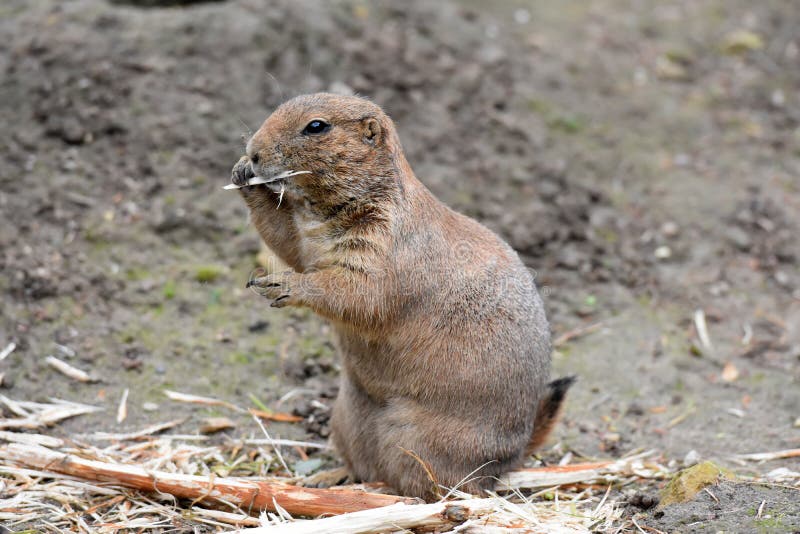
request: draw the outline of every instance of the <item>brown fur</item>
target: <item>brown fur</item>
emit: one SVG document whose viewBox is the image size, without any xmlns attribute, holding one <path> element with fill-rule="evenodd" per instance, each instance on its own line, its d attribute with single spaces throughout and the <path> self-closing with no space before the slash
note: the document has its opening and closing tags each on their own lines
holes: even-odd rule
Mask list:
<svg viewBox="0 0 800 534">
<path fill-rule="evenodd" d="M 242 193 L 262 239 L 295 270 L 261 277 L 251 283 L 276 306 L 307 306 L 333 323 L 342 359 L 342 383 L 332 416 L 333 442 L 356 479 L 385 482 L 407 495 L 433 499 L 440 491 L 439 485 L 451 488 L 470 476 L 460 489 L 474 493 L 494 485 L 492 478 L 521 464 L 529 444 L 541 444 L 551 428 L 567 386 L 549 389 L 550 335 L 542 304 L 531 276 L 512 249 L 487 228 L 443 205 L 418 181 L 405 158 L 392 121 L 378 106 L 362 98 L 322 94 L 300 96 L 278 107 L 248 143 L 247 155 L 235 166 L 232 180 L 239 185 L 251 174 L 268 177 L 287 170 L 312 172 L 284 179 L 285 195 L 278 207 L 279 184 L 243 187 Z M 303 133 L 306 124 L 320 118 L 332 126 L 321 134 Z"/>
</svg>

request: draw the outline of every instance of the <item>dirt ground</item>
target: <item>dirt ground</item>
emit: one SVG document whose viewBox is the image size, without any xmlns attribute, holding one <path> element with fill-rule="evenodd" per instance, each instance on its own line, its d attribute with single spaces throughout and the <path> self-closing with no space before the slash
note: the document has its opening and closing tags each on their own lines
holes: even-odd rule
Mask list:
<svg viewBox="0 0 800 534">
<path fill-rule="evenodd" d="M 563 336 L 554 357 L 555 375 L 578 374 L 562 424 L 544 457 L 558 458 L 568 451 L 588 457 L 616 457 L 638 448 L 654 448 L 679 464 L 689 455 L 714 460 L 743 474 L 764 474 L 781 467 L 800 472 L 797 459 L 744 465 L 731 461 L 734 454 L 800 448 L 800 11 L 792 1 L 697 0 L 486 3 L 467 1 L 391 3 L 234 0 L 171 8 L 150 8 L 101 0 L 5 0 L 0 9 L 0 349 L 14 341 L 18 348 L 0 364 L 2 394 L 21 401 L 56 397 L 105 406 L 104 412 L 63 423 L 54 432 L 73 436 L 94 431 L 132 431 L 154 422 L 189 416 L 178 431 L 195 432 L 204 416 L 232 414 L 221 408 L 200 409 L 167 400 L 164 389 L 220 398 L 242 406 L 253 406 L 253 397 L 274 409 L 302 414 L 306 425 L 271 425 L 273 435 L 319 439 L 327 435 L 327 411 L 336 389 L 337 362 L 326 326 L 307 312 L 272 309 L 243 286 L 259 255 L 259 241 L 238 194 L 222 190 L 247 137 L 282 100 L 297 94 L 324 90 L 356 92 L 374 99 L 395 119 L 409 160 L 421 180 L 447 204 L 480 220 L 508 240 L 537 275 L 556 337 Z M 762 500 L 775 497 L 777 524 L 746 523 L 754 529 L 798 530 L 797 506 L 780 509 L 788 490 L 763 488 L 767 496 L 732 485 L 722 514 L 701 514 L 687 527 L 682 514 L 665 514 L 652 525 L 665 531 L 727 530 Z M 75 383 L 43 363 L 52 354 L 101 378 L 94 384 Z M 116 403 L 129 388 L 129 418 L 120 426 L 114 422 Z M 252 421 L 243 417 L 230 435 L 259 434 Z M 696 310 L 705 314 L 711 346 L 697 334 Z"/>
</svg>

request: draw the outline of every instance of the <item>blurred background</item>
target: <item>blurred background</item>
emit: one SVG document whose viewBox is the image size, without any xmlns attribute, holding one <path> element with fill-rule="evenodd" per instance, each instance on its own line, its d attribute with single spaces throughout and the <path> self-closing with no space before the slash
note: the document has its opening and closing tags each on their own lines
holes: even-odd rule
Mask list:
<svg viewBox="0 0 800 534">
<path fill-rule="evenodd" d="M 56 432 L 127 429 L 190 414 L 180 431 L 196 432 L 202 419 L 224 409 L 188 407 L 165 398 L 165 388 L 299 414 L 304 424 L 273 425 L 273 435 L 317 439 L 327 437 L 327 409 L 336 391 L 337 361 L 326 325 L 303 310 L 275 310 L 243 287 L 249 273 L 263 258 L 259 241 L 238 194 L 222 190 L 247 138 L 279 103 L 295 95 L 314 91 L 354 92 L 372 99 L 394 117 L 409 160 L 419 178 L 444 202 L 484 223 L 510 242 L 536 274 L 556 336 L 555 373 L 580 375 L 550 452 L 613 456 L 652 446 L 672 457 L 724 458 L 731 453 L 800 447 L 800 10 L 793 1 L 695 0 L 596 0 L 589 2 L 401 2 L 236 0 L 211 2 L 4 0 L 0 9 L 0 347 L 17 344 L 0 366 L 0 393 L 19 400 L 39 400 L 51 396 L 105 406 L 107 411 L 66 422 Z M 95 383 L 77 383 L 43 363 L 52 354 L 102 379 Z M 124 389 L 130 389 L 127 420 L 118 426 L 112 416 Z M 230 434 L 259 433 L 246 416 Z"/>
</svg>

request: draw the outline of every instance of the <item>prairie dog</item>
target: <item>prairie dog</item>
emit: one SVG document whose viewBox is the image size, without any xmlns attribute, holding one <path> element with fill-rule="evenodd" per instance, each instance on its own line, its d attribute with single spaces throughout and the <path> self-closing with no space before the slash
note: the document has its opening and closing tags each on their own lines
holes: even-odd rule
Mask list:
<svg viewBox="0 0 800 534">
<path fill-rule="evenodd" d="M 502 239 L 477 222 L 446 207 L 416 178 L 402 150 L 393 122 L 378 106 L 364 98 L 324 94 L 298 96 L 278 107 L 251 138 L 245 154 L 232 170 L 232 182 L 240 187 L 256 176 L 263 183 L 240 188 L 260 237 L 294 270 L 260 277 L 249 282 L 276 307 L 305 306 L 332 322 L 342 362 L 341 388 L 332 415 L 332 440 L 354 478 L 387 483 L 405 495 L 432 500 L 452 486 L 473 493 L 492 487 L 497 476 L 520 465 L 526 454 L 543 442 L 553 426 L 572 377 L 549 382 L 551 354 L 549 325 L 532 277 L 513 250 Z"/>
</svg>

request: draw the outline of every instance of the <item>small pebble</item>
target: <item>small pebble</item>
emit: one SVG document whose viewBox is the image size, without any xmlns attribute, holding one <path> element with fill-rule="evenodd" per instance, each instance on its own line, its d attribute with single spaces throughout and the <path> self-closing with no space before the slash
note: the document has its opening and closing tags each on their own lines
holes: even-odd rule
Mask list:
<svg viewBox="0 0 800 534">
<path fill-rule="evenodd" d="M 785 104 L 785 96 L 782 90 L 776 89 L 771 96 L 771 102 L 774 107 L 779 108 L 783 107 Z"/>
<path fill-rule="evenodd" d="M 776 271 L 773 276 L 776 282 L 780 285 L 786 287 L 790 287 L 790 279 L 788 274 L 784 271 Z"/>
<path fill-rule="evenodd" d="M 0 388 L 8 389 L 12 389 L 14 387 L 15 383 L 13 379 L 9 377 L 4 374 L 0 374 L 1 379 L 0 380 Z"/>
<path fill-rule="evenodd" d="M 702 459 L 699 453 L 695 450 L 690 450 L 686 455 L 684 459 L 684 465 L 687 467 L 694 465 L 700 462 Z"/>
<path fill-rule="evenodd" d="M 634 72 L 633 78 L 634 84 L 638 86 L 642 86 L 646 84 L 648 80 L 648 76 L 646 70 L 642 68 L 637 68 Z"/>
<path fill-rule="evenodd" d="M 659 500 L 657 496 L 648 494 L 641 492 L 637 492 L 627 501 L 633 506 L 646 510 L 651 508 L 658 504 Z"/>
<path fill-rule="evenodd" d="M 654 254 L 656 258 L 662 260 L 670 258 L 672 255 L 672 251 L 670 247 L 666 246 L 661 246 L 655 249 Z"/>
<path fill-rule="evenodd" d="M 626 412 L 627 415 L 640 416 L 645 414 L 645 410 L 640 404 L 632 403 L 628 408 Z"/>
<path fill-rule="evenodd" d="M 679 234 L 680 230 L 679 226 L 673 221 L 669 221 L 664 223 L 661 227 L 661 232 L 664 236 L 669 237 L 673 237 Z"/>
<path fill-rule="evenodd" d="M 248 326 L 248 331 L 252 333 L 259 332 L 266 330 L 269 326 L 269 322 L 264 320 L 257 320 L 256 322 L 252 323 Z"/>
<path fill-rule="evenodd" d="M 773 480 L 788 479 L 794 479 L 800 476 L 800 473 L 797 472 L 785 467 L 781 467 L 772 470 L 766 474 L 766 478 Z"/>
<path fill-rule="evenodd" d="M 674 156 L 673 162 L 675 166 L 680 167 L 686 167 L 691 164 L 691 157 L 687 154 L 683 153 L 679 153 Z"/>
<path fill-rule="evenodd" d="M 519 8 L 514 13 L 514 20 L 519 24 L 525 24 L 531 21 L 531 14 L 529 10 L 523 8 Z"/>
<path fill-rule="evenodd" d="M 748 250 L 752 246 L 752 242 L 748 234 L 743 230 L 735 226 L 727 228 L 726 234 L 727 240 L 740 250 Z"/>
</svg>

